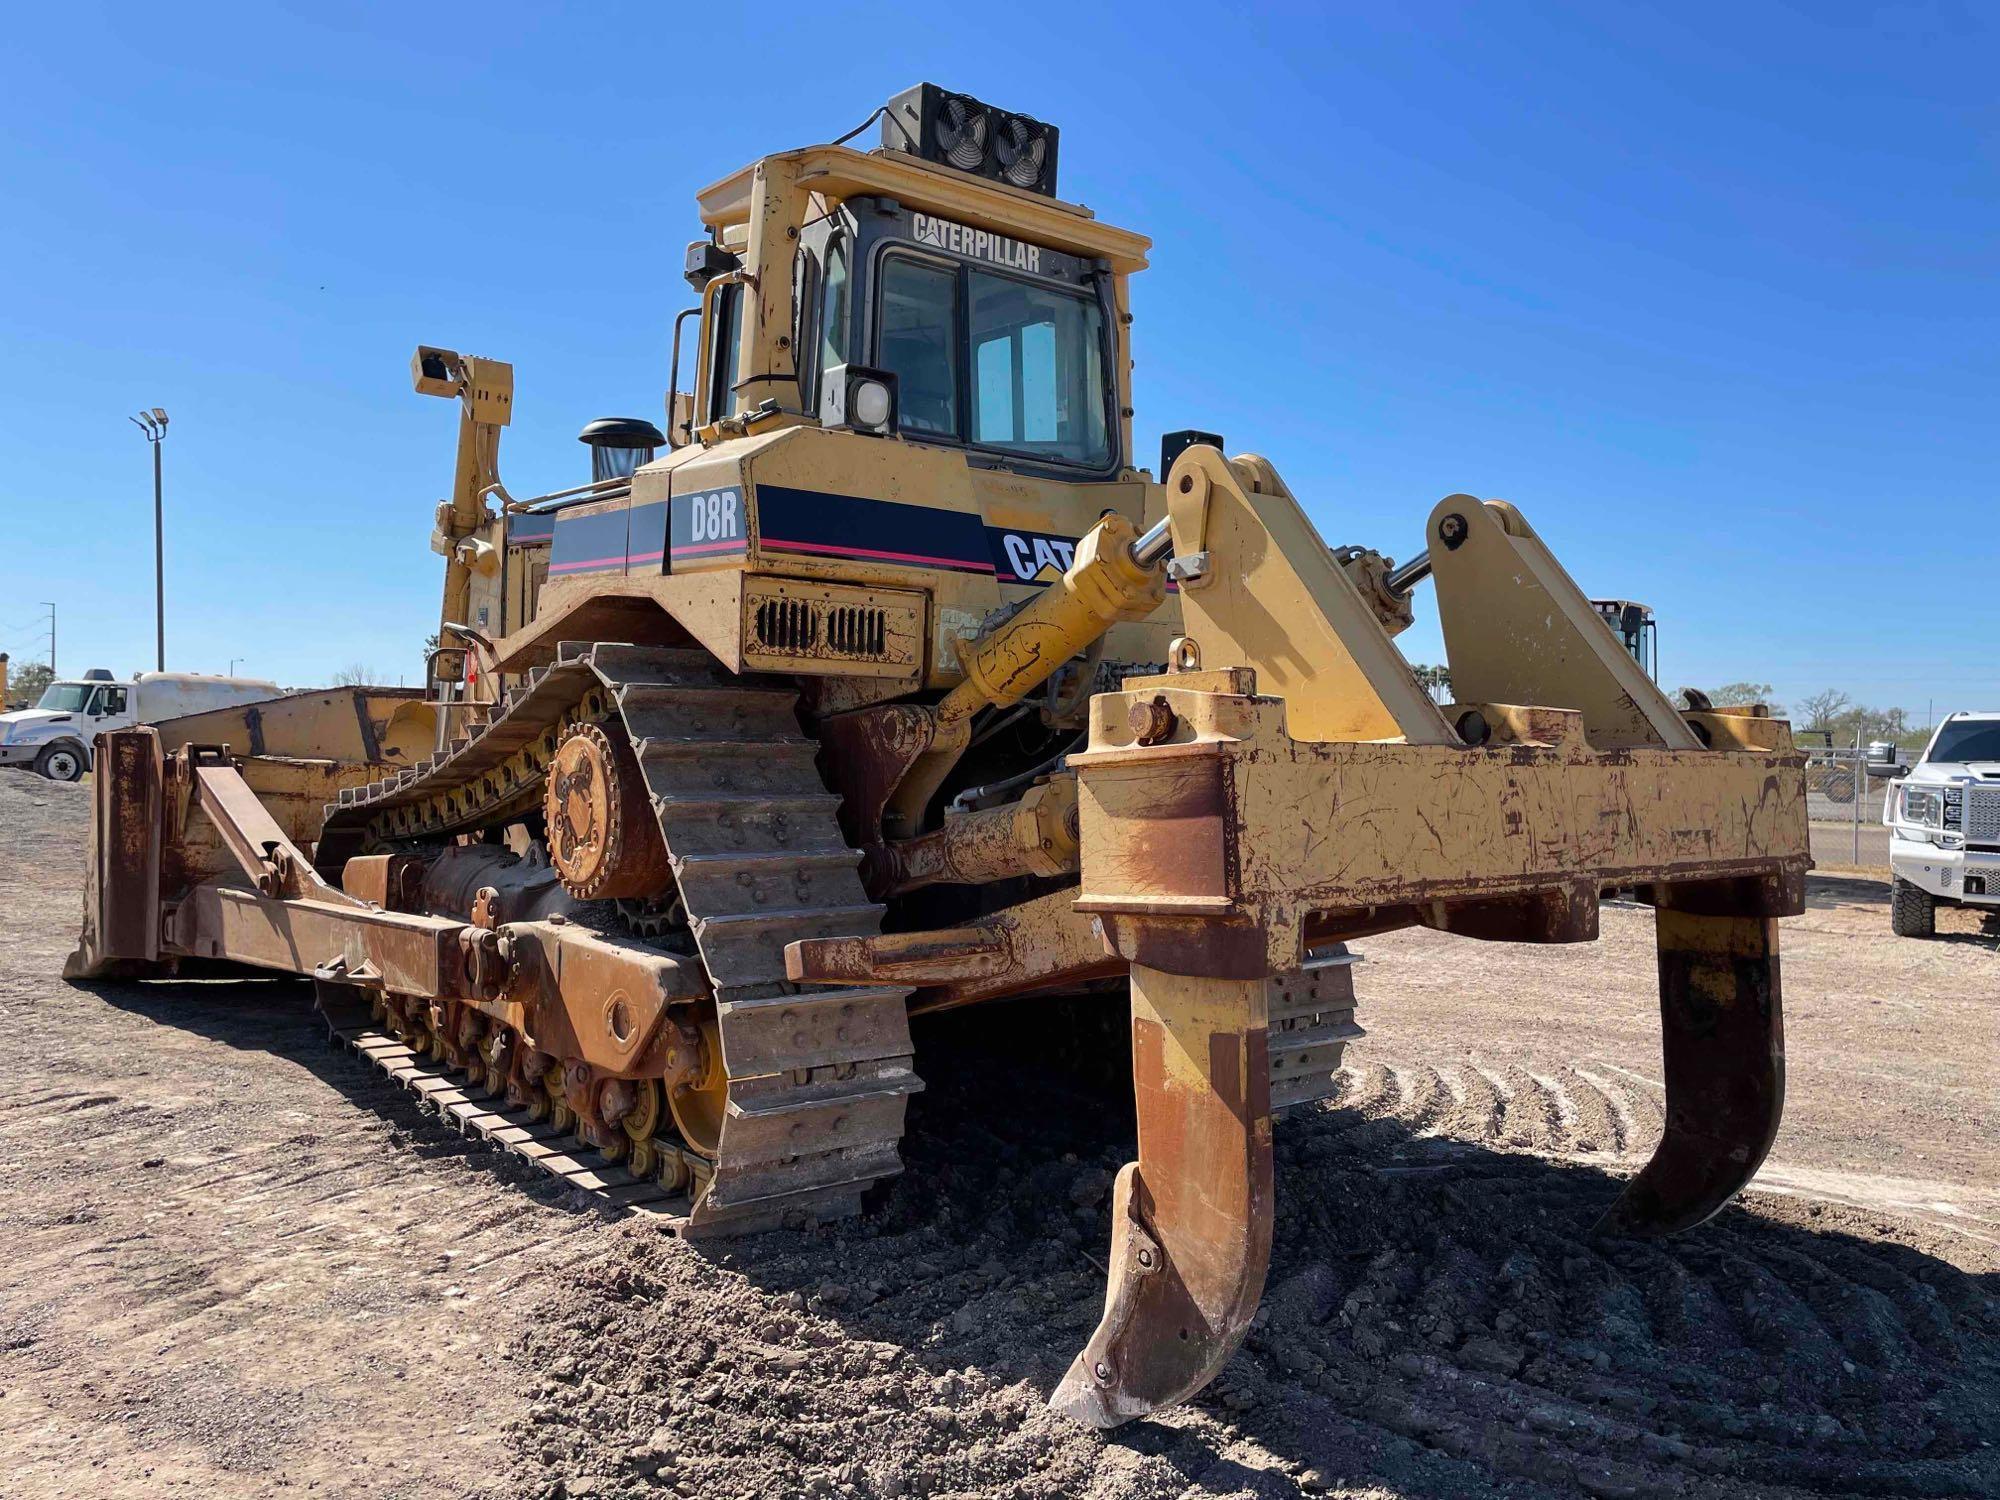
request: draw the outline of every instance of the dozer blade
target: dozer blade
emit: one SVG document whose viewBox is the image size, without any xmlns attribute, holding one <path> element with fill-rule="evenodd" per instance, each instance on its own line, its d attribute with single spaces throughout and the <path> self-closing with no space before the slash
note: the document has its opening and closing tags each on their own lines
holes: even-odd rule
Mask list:
<svg viewBox="0 0 2000 1500">
<path fill-rule="evenodd" d="M 1749 1182 L 1765 1158 L 1779 1127 L 1784 1095 L 1784 1052 L 1776 923 L 1765 916 L 1674 909 L 1664 901 L 1656 914 L 1666 1096 L 1664 1134 L 1653 1156 L 1594 1228 L 1599 1235 L 1657 1238 L 1697 1226 L 1714 1215 Z"/>
<path fill-rule="evenodd" d="M 1268 982 L 1176 976 L 1134 964 L 1131 973 L 1135 1092 L 1138 1109 L 1138 1160 L 1123 1167 L 1114 1187 L 1108 1290 L 1101 1323 L 1050 1399 L 1053 1408 L 1090 1425 L 1110 1428 L 1181 1400 L 1206 1384 L 1235 1351 L 1259 1302 L 1268 1265 L 1272 1234 L 1273 1176 L 1268 1049 Z"/>
</svg>

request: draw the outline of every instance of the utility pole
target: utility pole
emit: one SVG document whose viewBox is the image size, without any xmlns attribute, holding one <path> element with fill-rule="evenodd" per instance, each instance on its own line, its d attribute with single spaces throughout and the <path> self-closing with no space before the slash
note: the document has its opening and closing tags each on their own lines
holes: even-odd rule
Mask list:
<svg viewBox="0 0 2000 1500">
<path fill-rule="evenodd" d="M 164 672 L 164 601 L 162 465 L 161 447 L 168 424 L 167 413 L 161 408 L 156 407 L 129 419 L 144 433 L 152 449 L 155 509 L 156 555 L 156 669 Z"/>
<path fill-rule="evenodd" d="M 41 601 L 49 613 L 48 637 L 49 641 L 49 666 L 52 678 L 56 675 L 56 603 L 48 601 Z"/>
</svg>

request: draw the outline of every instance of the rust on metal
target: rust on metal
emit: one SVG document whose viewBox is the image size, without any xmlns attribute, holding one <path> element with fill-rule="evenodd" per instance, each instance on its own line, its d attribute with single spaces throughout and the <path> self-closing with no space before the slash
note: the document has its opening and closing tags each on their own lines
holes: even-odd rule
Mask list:
<svg viewBox="0 0 2000 1500">
<path fill-rule="evenodd" d="M 88 977 L 108 973 L 119 963 L 150 963 L 160 957 L 161 830 L 165 802 L 164 771 L 157 733 L 148 727 L 135 727 L 98 736 L 84 928 L 79 946 L 64 968 L 67 977 Z"/>
<path fill-rule="evenodd" d="M 1109 1285 L 1101 1323 L 1052 1396 L 1053 1407 L 1095 1427 L 1112 1427 L 1184 1398 L 1211 1380 L 1240 1343 L 1261 1295 L 1271 1246 L 1273 1178 L 1268 1043 L 1269 982 L 1188 978 L 1135 966 L 1131 974 L 1135 1093 L 1138 1109 L 1138 1160 L 1123 1167 L 1115 1184 Z"/>
<path fill-rule="evenodd" d="M 342 890 L 355 898 L 390 910 L 415 911 L 422 897 L 426 859 L 408 852 L 357 856 L 347 861 L 340 872 Z"/>
<path fill-rule="evenodd" d="M 176 753 L 189 774 L 197 806 L 241 870 L 267 896 L 360 906 L 362 901 L 322 880 L 305 854 L 295 846 L 243 778 L 224 747 L 190 746 Z"/>
<path fill-rule="evenodd" d="M 1264 973 L 1295 965 L 1313 913 L 1399 907 L 1455 931 L 1449 908 L 1464 905 L 1467 928 L 1480 936 L 1502 936 L 1509 907 L 1517 914 L 1516 941 L 1568 941 L 1590 930 L 1595 890 L 1740 878 L 1767 883 L 1798 911 L 1806 850 L 1803 789 L 1794 755 L 1752 751 L 1629 749 L 1598 752 L 1579 741 L 1489 748 L 1296 741 L 1287 733 L 1282 700 L 1167 692 L 1190 737 L 1146 748 L 1133 742 L 1126 712 L 1096 712 L 1091 750 L 1069 759 L 1078 774 L 1083 853 L 1079 908 L 1102 915 L 1116 950 L 1132 960 L 1214 974 L 1192 929 L 1216 927 L 1261 932 L 1267 945 Z"/>
<path fill-rule="evenodd" d="M 1665 892 L 1656 919 L 1666 1098 L 1664 1133 L 1652 1157 L 1595 1227 L 1599 1235 L 1655 1238 L 1691 1228 L 1713 1216 L 1751 1180 L 1772 1145 L 1782 1116 L 1785 1064 L 1777 922 L 1757 911 L 1724 911 L 1741 893 L 1698 885 Z"/>
<path fill-rule="evenodd" d="M 233 960 L 339 982 L 432 996 L 459 997 L 466 993 L 459 944 L 463 924 L 455 921 L 303 900 L 277 900 L 240 888 L 206 885 L 186 893 L 174 909 L 168 932 L 173 949 L 187 956 Z"/>
<path fill-rule="evenodd" d="M 1129 711 L 1128 720 L 1135 740 L 1142 745 L 1154 745 L 1170 737 L 1177 724 L 1177 719 L 1165 696 L 1156 696 L 1150 699 L 1135 699 Z"/>
<path fill-rule="evenodd" d="M 996 807 L 947 815 L 941 828 L 914 838 L 875 845 L 864 851 L 863 878 L 872 895 L 880 897 L 902 894 L 936 884 L 980 885 L 1024 876 L 1051 877 L 1072 873 L 1078 868 L 1078 820 L 1075 778 L 1061 774 L 1030 788 L 1019 800 Z"/>
<path fill-rule="evenodd" d="M 580 724 L 563 740 L 548 771 L 544 809 L 548 831 L 549 856 L 565 887 L 581 900 L 649 898 L 671 888 L 673 878 L 667 850 L 647 794 L 646 782 L 622 727 L 612 724 Z"/>
<path fill-rule="evenodd" d="M 884 840 L 884 816 L 892 797 L 920 758 L 930 751 L 937 739 L 938 722 L 934 712 L 919 704 L 887 704 L 854 710 L 827 718 L 818 727 L 821 768 L 829 784 L 841 794 L 840 825 L 850 844 L 863 850 Z"/>
<path fill-rule="evenodd" d="M 912 986 L 911 1008 L 913 1014 L 953 1008 L 1000 996 L 1074 985 L 1122 973 L 1125 963 L 1107 952 L 1091 917 L 1074 909 L 1071 890 L 1063 889 L 1002 909 L 955 928 L 867 937 L 801 940 L 786 947 L 788 979 L 819 984 Z"/>
</svg>

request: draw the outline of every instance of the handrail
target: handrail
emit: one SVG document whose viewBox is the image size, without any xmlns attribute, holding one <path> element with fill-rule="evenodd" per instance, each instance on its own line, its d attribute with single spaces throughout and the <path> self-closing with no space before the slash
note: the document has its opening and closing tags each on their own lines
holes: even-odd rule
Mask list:
<svg viewBox="0 0 2000 1500">
<path fill-rule="evenodd" d="M 522 500 L 506 499 L 502 509 L 508 514 L 536 513 L 538 508 L 557 502 L 579 503 L 593 499 L 615 498 L 630 492 L 631 482 L 629 475 L 593 481 L 586 484 L 552 492 Z"/>
</svg>

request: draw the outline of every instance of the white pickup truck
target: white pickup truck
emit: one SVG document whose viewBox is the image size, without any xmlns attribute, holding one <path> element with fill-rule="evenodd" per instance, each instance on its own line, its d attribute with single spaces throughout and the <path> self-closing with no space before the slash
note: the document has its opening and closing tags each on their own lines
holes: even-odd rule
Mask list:
<svg viewBox="0 0 2000 1500">
<path fill-rule="evenodd" d="M 128 682 L 117 682 L 106 669 L 93 669 L 81 680 L 52 681 L 35 707 L 0 714 L 0 766 L 28 767 L 54 780 L 76 781 L 89 769 L 95 737 L 104 732 L 277 697 L 281 690 L 275 683 L 262 680 L 184 673 L 141 672 Z"/>
<path fill-rule="evenodd" d="M 1918 763 L 1885 799 L 1883 821 L 1889 827 L 1892 876 L 1892 929 L 1898 936 L 1927 937 L 1935 934 L 1935 909 L 1940 902 L 2000 911 L 2000 712 L 1949 714 L 1938 726 Z"/>
</svg>

